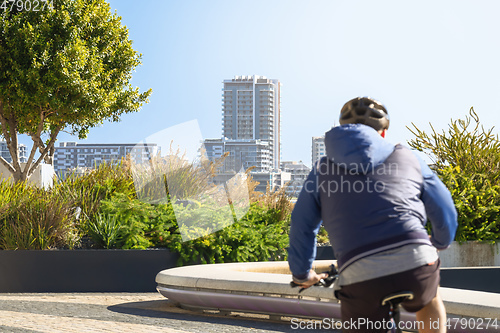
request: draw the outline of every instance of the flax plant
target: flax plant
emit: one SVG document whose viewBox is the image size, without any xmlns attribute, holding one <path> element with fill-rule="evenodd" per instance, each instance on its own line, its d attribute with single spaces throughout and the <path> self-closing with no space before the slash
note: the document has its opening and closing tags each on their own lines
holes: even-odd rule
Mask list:
<svg viewBox="0 0 500 333">
<path fill-rule="evenodd" d="M 98 213 L 88 224 L 89 228 L 89 235 L 92 239 L 97 245 L 106 249 L 116 248 L 117 245 L 120 238 L 120 231 L 122 227 L 117 220 L 116 216 Z"/>
<path fill-rule="evenodd" d="M 1 227 L 0 234 L 0 248 L 9 250 L 36 249 L 40 250 L 58 247 L 72 247 L 76 242 L 75 236 L 76 234 L 73 222 L 73 202 L 63 197 L 58 196 L 55 192 L 30 186 L 23 183 L 11 185 L 11 193 L 6 195 L 6 185 L 4 184 L 0 187 L 3 201 L 8 196 L 10 201 L 6 204 L 2 205 L 0 212 Z"/>
</svg>

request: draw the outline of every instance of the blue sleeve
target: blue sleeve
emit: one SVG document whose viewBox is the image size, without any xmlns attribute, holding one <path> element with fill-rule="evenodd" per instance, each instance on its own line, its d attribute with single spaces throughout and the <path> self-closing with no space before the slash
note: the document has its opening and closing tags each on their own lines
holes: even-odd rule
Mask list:
<svg viewBox="0 0 500 333">
<path fill-rule="evenodd" d="M 424 178 L 423 191 L 421 197 L 426 209 L 427 216 L 432 226 L 432 231 L 431 242 L 438 250 L 446 249 L 454 239 L 456 231 L 458 225 L 457 220 L 457 212 L 450 192 L 434 172 L 419 158 L 423 177 Z"/>
<path fill-rule="evenodd" d="M 319 193 L 317 189 L 318 178 L 318 174 L 314 166 L 304 184 L 302 190 L 299 196 L 291 216 L 291 223 L 289 241 L 288 260 L 290 269 L 294 277 L 298 280 L 302 280 L 306 279 L 316 255 L 316 236 L 319 230 L 321 223 L 321 214 Z"/>
</svg>

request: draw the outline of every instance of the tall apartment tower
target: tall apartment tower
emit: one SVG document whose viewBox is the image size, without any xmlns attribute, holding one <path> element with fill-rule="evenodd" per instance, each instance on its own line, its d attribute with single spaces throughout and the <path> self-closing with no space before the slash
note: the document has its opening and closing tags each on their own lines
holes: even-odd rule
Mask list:
<svg viewBox="0 0 500 333">
<path fill-rule="evenodd" d="M 325 141 L 325 136 L 320 136 L 322 137 L 312 137 L 312 163 L 313 167 L 314 165 L 317 161 L 318 160 L 324 156 L 326 156 L 326 151 L 325 144 L 324 139 Z"/>
<path fill-rule="evenodd" d="M 0 156 L 2 156 L 8 163 L 12 163 L 12 158 L 6 142 L 4 141 L 0 141 Z M 20 163 L 26 163 L 27 161 L 27 149 L 26 145 L 22 144 L 18 144 L 19 160 Z"/>
<path fill-rule="evenodd" d="M 271 165 L 271 169 L 278 169 L 280 165 L 280 94 L 281 83 L 276 79 L 267 79 L 266 77 L 253 75 L 254 76 L 236 76 L 232 79 L 223 81 L 222 126 L 222 137 L 228 140 L 259 140 L 267 142 L 269 145 Z"/>
</svg>

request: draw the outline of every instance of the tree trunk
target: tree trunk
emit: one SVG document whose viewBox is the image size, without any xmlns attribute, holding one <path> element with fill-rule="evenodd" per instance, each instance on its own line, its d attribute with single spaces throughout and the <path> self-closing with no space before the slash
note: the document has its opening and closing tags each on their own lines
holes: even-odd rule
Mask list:
<svg viewBox="0 0 500 333">
<path fill-rule="evenodd" d="M 61 126 L 54 128 L 50 134 L 50 139 L 46 147 L 41 138 L 42 133 L 44 126 L 45 115 L 42 111 L 40 114 L 40 121 L 36 133 L 29 133 L 29 134 L 33 141 L 33 148 L 32 148 L 26 164 L 23 168 L 19 160 L 18 140 L 17 131 L 17 122 L 15 118 L 4 112 L 4 104 L 0 99 L 0 122 L 2 133 L 5 139 L 12 159 L 11 163 L 7 162 L 4 158 L 0 157 L 0 163 L 3 164 L 12 175 L 14 182 L 23 182 L 28 180 L 38 166 L 43 161 L 49 164 L 53 165 L 54 146 L 57 136 L 61 129 Z M 35 160 L 35 155 L 37 150 L 39 150 L 40 156 L 39 158 Z"/>
</svg>

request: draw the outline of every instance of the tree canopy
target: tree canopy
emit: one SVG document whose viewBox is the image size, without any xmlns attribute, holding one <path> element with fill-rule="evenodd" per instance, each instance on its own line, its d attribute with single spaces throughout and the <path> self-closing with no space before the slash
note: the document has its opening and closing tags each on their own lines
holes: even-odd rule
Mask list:
<svg viewBox="0 0 500 333">
<path fill-rule="evenodd" d="M 138 111 L 151 93 L 151 89 L 141 92 L 130 84 L 133 70 L 141 63 L 141 55 L 133 49 L 127 28 L 121 23 L 121 19 L 116 13 L 112 13 L 109 4 L 102 0 L 53 0 L 53 7 L 48 6 L 37 11 L 0 11 L 0 116 L 1 134 L 7 143 L 12 157 L 12 164 L 0 157 L 0 161 L 13 175 L 15 181 L 27 180 L 40 162 L 52 163 L 56 138 L 62 129 L 81 138 L 86 138 L 89 129 L 106 121 L 119 121 L 121 114 Z M 19 161 L 18 148 L 18 134 L 27 134 L 33 139 L 33 147 L 29 154 L 27 165 L 23 169 Z"/>
</svg>

